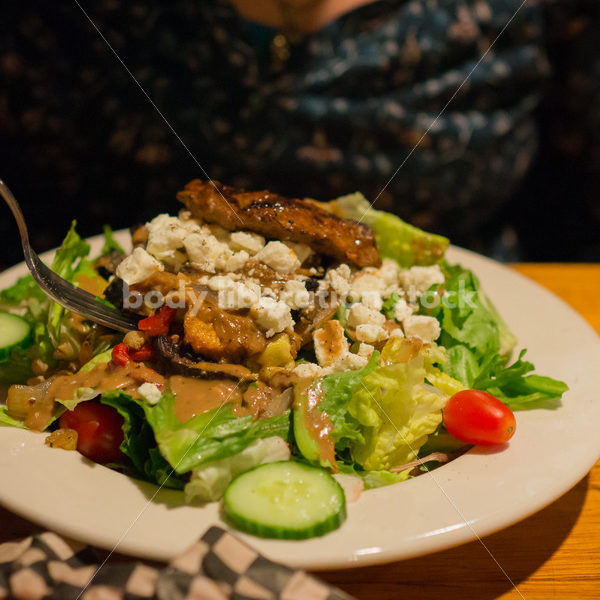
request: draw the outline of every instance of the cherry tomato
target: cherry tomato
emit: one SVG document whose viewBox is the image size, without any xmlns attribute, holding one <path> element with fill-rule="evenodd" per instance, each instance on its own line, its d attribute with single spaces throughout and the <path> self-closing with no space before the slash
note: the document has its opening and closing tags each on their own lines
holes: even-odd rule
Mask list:
<svg viewBox="0 0 600 600">
<path fill-rule="evenodd" d="M 75 429 L 78 435 L 77 450 L 92 461 L 99 463 L 120 462 L 125 458 L 119 448 L 124 438 L 122 427 L 124 420 L 114 408 L 96 402 L 86 401 L 77 405 L 74 410 L 65 412 L 60 418 L 60 428 Z"/>
<path fill-rule="evenodd" d="M 165 305 L 155 314 L 139 321 L 138 326 L 139 330 L 144 332 L 153 337 L 167 334 L 171 323 L 175 316 L 176 310 L 173 308 Z"/>
<path fill-rule="evenodd" d="M 511 410 L 493 395 L 483 391 L 469 389 L 454 394 L 449 400 L 443 412 L 444 424 L 451 435 L 465 443 L 477 445 L 493 445 L 505 443 L 513 436 L 516 428 L 515 416 Z"/>
</svg>

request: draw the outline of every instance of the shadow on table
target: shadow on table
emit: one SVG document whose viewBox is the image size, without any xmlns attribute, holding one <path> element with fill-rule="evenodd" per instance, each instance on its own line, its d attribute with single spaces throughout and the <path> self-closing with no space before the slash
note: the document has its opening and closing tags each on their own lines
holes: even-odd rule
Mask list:
<svg viewBox="0 0 600 600">
<path fill-rule="evenodd" d="M 519 523 L 482 539 L 486 546 L 477 541 L 431 555 L 385 565 L 316 573 L 319 577 L 351 594 L 360 600 L 460 600 L 467 598 L 477 600 L 490 600 L 510 591 L 513 587 L 508 576 L 517 586 L 548 560 L 569 534 L 579 516 L 587 493 L 589 475 L 570 491 L 548 507 Z M 402 526 L 402 515 L 398 519 L 398 528 Z"/>
</svg>

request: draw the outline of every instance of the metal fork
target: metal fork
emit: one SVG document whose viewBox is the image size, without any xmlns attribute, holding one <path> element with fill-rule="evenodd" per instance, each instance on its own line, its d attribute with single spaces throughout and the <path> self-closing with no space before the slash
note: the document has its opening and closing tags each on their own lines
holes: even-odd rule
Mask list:
<svg viewBox="0 0 600 600">
<path fill-rule="evenodd" d="M 42 262 L 30 245 L 28 231 L 20 206 L 7 185 L 0 178 L 0 194 L 9 206 L 18 225 L 26 264 L 35 280 L 44 292 L 53 300 L 65 308 L 84 317 L 107 327 L 121 331 L 136 330 L 139 317 L 126 314 L 103 304 L 99 298 L 82 289 L 76 287 L 55 273 Z"/>
</svg>

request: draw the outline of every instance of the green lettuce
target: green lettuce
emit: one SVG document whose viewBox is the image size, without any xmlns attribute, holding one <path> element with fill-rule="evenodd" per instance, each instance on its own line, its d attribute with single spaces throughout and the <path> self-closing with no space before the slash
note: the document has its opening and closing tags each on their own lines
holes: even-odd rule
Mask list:
<svg viewBox="0 0 600 600">
<path fill-rule="evenodd" d="M 205 464 L 193 470 L 190 479 L 184 488 L 186 499 L 189 502 L 193 500 L 203 502 L 215 501 L 222 497 L 225 490 L 234 477 L 255 467 L 269 462 L 289 460 L 290 452 L 287 444 L 281 437 L 276 436 L 262 439 L 257 439 L 239 453 L 232 456 Z"/>
<path fill-rule="evenodd" d="M 104 242 L 103 247 L 101 251 L 101 256 L 105 256 L 110 255 L 114 250 L 120 254 L 125 254 L 125 252 L 121 245 L 118 243 L 114 237 L 114 233 L 109 225 L 104 225 L 103 229 L 104 237 Z"/>
<path fill-rule="evenodd" d="M 25 429 L 27 429 L 23 421 L 14 418 L 9 415 L 8 411 L 6 406 L 0 406 L 0 426 L 3 425 L 15 427 Z"/>
<path fill-rule="evenodd" d="M 484 390 L 495 396 L 514 410 L 539 407 L 543 405 L 549 407 L 551 402 L 560 399 L 568 389 L 567 384 L 549 377 L 535 374 L 526 375 L 535 369 L 531 362 L 523 360 L 526 350 L 522 350 L 515 362 L 507 366 L 496 356 L 492 356 L 481 368 L 473 382 L 473 388 Z"/>
<path fill-rule="evenodd" d="M 180 423 L 175 414 L 175 396 L 167 390 L 156 405 L 142 404 L 148 422 L 152 428 L 161 453 L 178 474 L 185 473 L 201 465 L 238 454 L 257 439 L 278 436 L 287 439 L 289 431 L 289 411 L 267 419 L 254 420 L 252 416 L 236 417 L 233 412 L 233 406 L 229 403 L 197 415 L 184 423 Z"/>
<path fill-rule="evenodd" d="M 563 382 L 538 375 L 526 375 L 534 369 L 533 363 L 523 360 L 524 349 L 513 365 L 506 366 L 517 341 L 493 304 L 482 290 L 478 279 L 471 271 L 460 266 L 443 264 L 446 280 L 443 286 L 431 286 L 444 291 L 442 301 L 435 307 L 420 306 L 419 313 L 437 317 L 442 331 L 438 343 L 446 348 L 447 360 L 440 361 L 441 369 L 451 377 L 461 382 L 465 387 L 487 391 L 501 400 L 510 407 L 515 409 L 538 406 L 561 397 L 568 388 Z"/>
<path fill-rule="evenodd" d="M 32 376 L 31 365 L 33 360 L 38 359 L 48 365 L 50 372 L 62 367 L 61 362 L 67 363 L 77 359 L 81 348 L 81 334 L 73 325 L 71 314 L 59 305 L 48 298 L 29 274 L 18 279 L 16 283 L 0 292 L 0 304 L 19 310 L 32 327 L 33 333 L 33 342 L 29 348 L 22 350 L 16 350 L 8 360 L 0 364 L 0 383 L 23 383 Z M 90 250 L 90 245 L 76 233 L 75 220 L 57 252 L 51 266 L 52 270 L 60 276 L 76 285 L 78 276 L 98 277 L 87 257 Z M 95 355 L 109 348 L 109 343 L 96 335 L 88 335 L 88 339 L 93 340 L 93 354 Z M 90 330 L 93 334 L 99 327 L 95 324 L 89 324 Z"/>
<path fill-rule="evenodd" d="M 183 489 L 184 483 L 160 453 L 152 429 L 146 419 L 142 403 L 132 399 L 128 394 L 116 390 L 103 393 L 100 398 L 100 402 L 116 409 L 124 420 L 123 428 L 124 436 L 120 449 L 130 460 L 134 468 L 132 475 L 159 485 L 175 489 Z"/>
<path fill-rule="evenodd" d="M 410 361 L 380 366 L 361 380 L 354 393 L 348 407 L 349 413 L 360 423 L 363 440 L 353 440 L 350 447 L 352 459 L 366 470 L 383 470 L 415 460 L 421 447 L 442 422 L 442 410 L 448 397 L 445 393 L 426 382 L 427 372 L 425 356 L 421 353 Z"/>
<path fill-rule="evenodd" d="M 336 453 L 341 453 L 349 447 L 351 440 L 363 440 L 359 422 L 348 412 L 348 406 L 354 391 L 362 379 L 376 368 L 379 357 L 379 352 L 375 351 L 367 365 L 361 370 L 341 372 L 325 376 L 321 381 L 321 387 L 323 394 L 322 399 L 319 403 L 318 409 L 327 414 L 333 426 L 331 436 L 335 443 Z"/>
<path fill-rule="evenodd" d="M 367 223 L 373 230 L 381 256 L 394 259 L 402 266 L 407 268 L 416 265 L 428 266 L 437 263 L 442 259 L 449 244 L 449 240 L 444 237 L 426 232 L 405 222 L 396 215 L 382 211 L 374 209 L 363 195 L 357 192 L 339 198 L 332 202 L 335 211 L 339 213 L 344 217 Z"/>
</svg>

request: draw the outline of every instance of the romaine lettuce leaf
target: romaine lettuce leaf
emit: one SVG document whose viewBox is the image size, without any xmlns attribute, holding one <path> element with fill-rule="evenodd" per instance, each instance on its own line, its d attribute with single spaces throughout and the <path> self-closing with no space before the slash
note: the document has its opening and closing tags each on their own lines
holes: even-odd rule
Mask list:
<svg viewBox="0 0 600 600">
<path fill-rule="evenodd" d="M 0 426 L 4 425 L 9 426 L 25 429 L 27 429 L 23 421 L 14 418 L 9 415 L 8 411 L 6 406 L 0 406 Z"/>
<path fill-rule="evenodd" d="M 381 256 L 395 259 L 402 267 L 410 267 L 416 265 L 428 266 L 437 263 L 442 259 L 450 241 L 442 236 L 426 232 L 405 222 L 396 215 L 382 211 L 374 209 L 363 195 L 359 193 L 354 193 L 336 199 L 331 203 L 334 211 L 344 217 L 367 223 L 373 230 Z"/>
<path fill-rule="evenodd" d="M 366 470 L 383 470 L 415 460 L 421 447 L 442 422 L 442 409 L 449 397 L 441 391 L 425 382 L 427 373 L 424 356 L 420 354 L 415 358 L 405 363 L 398 363 L 380 367 L 362 379 L 356 389 L 348 406 L 349 413 L 360 423 L 364 441 L 351 441 L 351 457 Z"/>
<path fill-rule="evenodd" d="M 333 426 L 331 435 L 335 443 L 336 452 L 339 453 L 349 446 L 350 440 L 363 440 L 359 422 L 348 412 L 348 405 L 356 388 L 362 379 L 376 368 L 379 357 L 379 352 L 375 351 L 367 365 L 361 370 L 336 373 L 325 376 L 321 382 L 323 397 L 319 404 L 318 409 L 327 414 Z"/>
<path fill-rule="evenodd" d="M 233 414 L 233 407 L 229 403 L 200 414 L 181 424 L 175 414 L 175 396 L 168 390 L 156 405 L 142 404 L 148 422 L 152 428 L 161 453 L 178 474 L 185 473 L 201 465 L 238 454 L 257 439 L 278 436 L 287 439 L 289 431 L 289 410 L 277 416 L 265 419 L 255 420 L 251 416 L 237 417 Z"/>
<path fill-rule="evenodd" d="M 152 429 L 146 420 L 141 403 L 134 400 L 127 394 L 116 390 L 103 393 L 100 398 L 100 402 L 116 409 L 124 420 L 123 428 L 124 438 L 120 447 L 122 452 L 130 459 L 135 470 L 133 476 L 167 487 L 177 489 L 183 489 L 184 483 L 175 473 L 173 469 L 162 456 L 159 451 Z"/>
<path fill-rule="evenodd" d="M 186 499 L 189 502 L 193 500 L 203 502 L 215 501 L 221 498 L 226 488 L 234 477 L 256 466 L 270 462 L 288 460 L 290 456 L 289 446 L 281 437 L 275 436 L 263 439 L 257 439 L 239 453 L 201 466 L 193 470 L 190 479 L 184 488 Z"/>
</svg>

